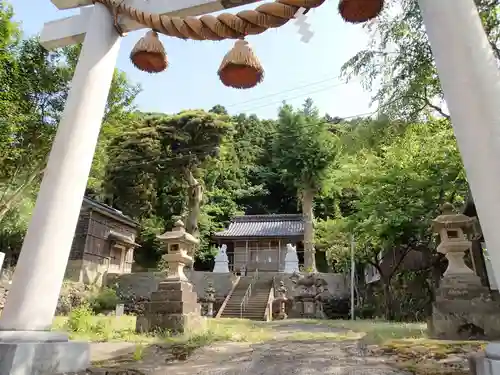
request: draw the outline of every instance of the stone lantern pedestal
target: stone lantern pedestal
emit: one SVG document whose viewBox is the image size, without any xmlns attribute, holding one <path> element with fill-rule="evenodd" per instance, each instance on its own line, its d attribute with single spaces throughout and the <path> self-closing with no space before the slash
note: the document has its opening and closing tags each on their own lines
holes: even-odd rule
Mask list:
<svg viewBox="0 0 500 375">
<path fill-rule="evenodd" d="M 433 221 L 433 231 L 439 234 L 441 241 L 437 250 L 445 255 L 449 263 L 437 290 L 430 325 L 430 335 L 436 338 L 452 340 L 496 338 L 500 337 L 500 305 L 491 299 L 489 289 L 481 284 L 480 278 L 464 263 L 465 252 L 470 249 L 471 243 L 465 234 L 472 232 L 475 220 L 464 215 L 454 213 L 451 204 L 444 204 L 443 213 Z"/>
<path fill-rule="evenodd" d="M 192 254 L 195 245 L 198 244 L 198 240 L 185 231 L 183 222 L 178 221 L 173 230 L 157 237 L 166 245 L 167 252 L 163 257 L 168 264 L 167 278 L 159 283 L 158 290 L 152 293 L 150 301 L 145 307 L 145 315 L 137 318 L 136 330 L 140 332 L 148 332 L 166 330 L 175 333 L 181 333 L 202 327 L 205 321 L 201 314 L 201 307 L 198 302 L 198 297 L 191 284 L 184 273 L 184 267 L 191 266 L 193 261 Z"/>
</svg>

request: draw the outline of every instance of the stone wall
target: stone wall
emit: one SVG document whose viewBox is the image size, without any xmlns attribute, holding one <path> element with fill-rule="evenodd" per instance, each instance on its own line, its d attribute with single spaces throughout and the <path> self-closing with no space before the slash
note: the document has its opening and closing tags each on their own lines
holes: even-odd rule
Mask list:
<svg viewBox="0 0 500 375">
<path fill-rule="evenodd" d="M 106 278 L 106 284 L 110 286 L 117 284 L 120 291 L 125 292 L 132 292 L 138 297 L 148 297 L 151 293 L 157 289 L 159 283 L 165 275 L 160 272 L 139 272 L 127 274 L 108 274 Z M 193 285 L 196 292 L 199 297 L 203 296 L 209 281 L 212 281 L 216 292 L 216 297 L 221 298 L 227 296 L 232 287 L 231 274 L 226 274 L 197 271 L 190 271 L 186 270 L 185 273 Z"/>
<path fill-rule="evenodd" d="M 128 274 L 108 274 L 106 278 L 106 285 L 112 285 L 117 284 L 120 291 L 127 292 L 132 292 L 139 297 L 145 297 L 157 289 L 159 283 L 164 275 L 160 272 L 139 272 Z M 226 274 L 197 271 L 185 271 L 186 275 L 194 286 L 194 289 L 200 297 L 204 295 L 204 291 L 207 286 L 208 281 L 212 281 L 218 298 L 225 297 L 229 292 L 232 286 L 231 274 Z M 347 279 L 343 274 L 329 273 L 320 273 L 321 277 L 328 283 L 328 289 L 332 295 L 339 296 L 344 296 L 349 294 L 349 285 Z M 261 277 L 275 278 L 275 288 L 279 287 L 279 283 L 282 279 L 289 292 L 289 296 L 293 297 L 296 293 L 294 286 L 289 274 L 266 272 L 262 272 Z"/>
</svg>

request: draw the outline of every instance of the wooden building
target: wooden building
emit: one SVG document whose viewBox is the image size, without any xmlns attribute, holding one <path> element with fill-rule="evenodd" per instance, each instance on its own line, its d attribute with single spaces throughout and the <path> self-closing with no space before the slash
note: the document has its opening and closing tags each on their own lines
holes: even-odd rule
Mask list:
<svg viewBox="0 0 500 375">
<path fill-rule="evenodd" d="M 132 269 L 134 250 L 138 245 L 134 242 L 138 232 L 138 224 L 121 212 L 111 207 L 84 197 L 80 215 L 72 245 L 66 272 L 66 277 L 74 281 L 100 285 L 107 274 L 112 273 L 117 274 L 130 273 Z"/>
<path fill-rule="evenodd" d="M 252 272 L 256 270 L 278 272 L 283 270 L 287 243 L 296 246 L 299 259 L 299 264 L 303 264 L 303 246 L 304 224 L 302 215 L 288 214 L 277 214 L 275 215 L 253 215 L 235 216 L 231 221 L 227 229 L 221 232 L 216 233 L 214 237 L 219 245 L 226 244 L 229 261 L 230 269 L 237 272 L 243 269 Z"/>
</svg>

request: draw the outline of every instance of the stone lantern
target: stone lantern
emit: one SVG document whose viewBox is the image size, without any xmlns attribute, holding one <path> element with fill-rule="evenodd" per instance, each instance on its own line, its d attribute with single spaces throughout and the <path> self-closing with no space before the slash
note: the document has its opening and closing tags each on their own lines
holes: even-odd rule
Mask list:
<svg viewBox="0 0 500 375">
<path fill-rule="evenodd" d="M 465 264 L 464 260 L 465 252 L 471 248 L 471 241 L 467 238 L 466 234 L 470 232 L 474 227 L 475 219 L 469 217 L 462 214 L 453 213 L 453 207 L 450 203 L 445 203 L 442 208 L 442 214 L 433 220 L 433 231 L 439 234 L 441 242 L 437 248 L 437 251 L 444 254 L 448 260 L 448 266 L 443 276 L 462 275 L 473 274 L 474 272 Z"/>
<path fill-rule="evenodd" d="M 282 320 L 287 318 L 286 309 L 286 303 L 288 299 L 286 295 L 288 291 L 283 281 L 280 281 L 280 286 L 277 288 L 278 296 L 276 299 L 279 304 L 279 310 L 278 319 Z"/>
<path fill-rule="evenodd" d="M 500 317 L 498 302 L 492 301 L 489 289 L 481 284 L 480 278 L 465 264 L 464 259 L 465 252 L 471 248 L 471 242 L 466 235 L 474 232 L 475 219 L 461 214 L 454 213 L 452 205 L 448 203 L 443 205 L 442 214 L 435 219 L 432 226 L 434 232 L 440 235 L 441 242 L 437 248 L 439 252 L 444 253 L 449 262 L 448 266 L 435 292 L 435 300 L 432 307 L 432 316 L 428 325 L 430 337 L 449 340 L 458 340 L 469 339 L 473 337 L 479 339 L 500 337 L 500 331 L 498 323 Z"/>
<path fill-rule="evenodd" d="M 141 332 L 147 331 L 166 330 L 176 333 L 181 333 L 202 325 L 201 309 L 196 292 L 193 291 L 193 286 L 189 281 L 184 273 L 184 266 L 192 266 L 194 249 L 200 241 L 185 231 L 183 222 L 179 220 L 175 224 L 174 229 L 157 237 L 165 245 L 166 253 L 162 258 L 168 263 L 168 271 L 165 279 L 159 283 L 158 290 L 151 293 L 151 301 L 146 304 L 144 316 L 137 319 L 137 330 Z"/>
</svg>

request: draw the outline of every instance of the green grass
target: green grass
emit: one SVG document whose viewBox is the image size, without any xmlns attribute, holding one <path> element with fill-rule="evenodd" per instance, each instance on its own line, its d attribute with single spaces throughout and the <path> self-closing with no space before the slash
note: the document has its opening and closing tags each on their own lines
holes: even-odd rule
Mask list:
<svg viewBox="0 0 500 375">
<path fill-rule="evenodd" d="M 73 340 L 96 342 L 106 342 L 121 341 L 143 343 L 168 343 L 187 342 L 208 344 L 218 341 L 247 342 L 259 342 L 272 339 L 273 333 L 268 329 L 251 321 L 236 319 L 208 319 L 205 329 L 194 332 L 189 332 L 183 335 L 173 335 L 168 332 L 158 332 L 154 334 L 140 334 L 135 332 L 136 317 L 132 316 L 89 316 L 85 315 L 77 317 L 55 317 L 52 330 L 66 331 Z"/>
<path fill-rule="evenodd" d="M 326 325 L 333 328 L 345 329 L 349 331 L 353 337 L 358 336 L 368 345 L 372 344 L 377 345 L 396 339 L 419 339 L 426 338 L 426 331 L 427 327 L 425 323 L 402 323 L 371 320 L 313 320 L 300 320 L 301 324 Z M 295 320 L 289 320 L 291 323 Z"/>
<path fill-rule="evenodd" d="M 355 321 L 341 320 L 288 320 L 289 323 L 298 322 L 305 324 L 318 325 L 336 328 L 346 329 L 346 332 L 297 332 L 292 334 L 292 339 L 330 339 L 338 341 L 344 340 L 361 339 L 368 344 L 381 344 L 400 339 L 414 340 L 425 339 L 426 325 L 417 323 L 396 323 L 362 320 Z M 135 332 L 135 317 L 129 316 L 113 317 L 84 315 L 75 317 L 55 317 L 53 329 L 67 331 L 72 339 L 96 342 L 111 341 L 144 342 L 169 342 L 179 340 L 179 336 L 174 336 L 166 332 L 154 334 L 139 334 Z M 197 337 L 196 340 L 235 341 L 258 342 L 272 339 L 276 336 L 276 332 L 264 323 L 238 319 L 208 319 L 205 331 L 188 334 L 189 337 Z"/>
</svg>

